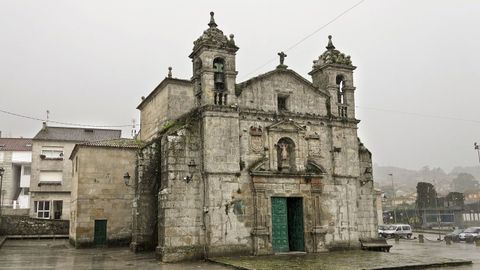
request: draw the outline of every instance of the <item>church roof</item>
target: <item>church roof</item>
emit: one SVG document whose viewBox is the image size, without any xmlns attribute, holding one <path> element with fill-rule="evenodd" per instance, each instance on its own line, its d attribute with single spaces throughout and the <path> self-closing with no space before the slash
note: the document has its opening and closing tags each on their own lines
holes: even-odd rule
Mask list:
<svg viewBox="0 0 480 270">
<path fill-rule="evenodd" d="M 351 57 L 342 53 L 338 50 L 337 51 L 335 47 L 333 44 L 331 35 L 328 36 L 329 39 L 328 44 L 326 47 L 327 51 L 326 51 L 319 56 L 318 60 L 315 60 L 313 66 L 314 70 L 320 67 L 331 64 L 345 66 L 349 68 L 355 68 L 352 64 Z"/>
<path fill-rule="evenodd" d="M 194 43 L 193 51 L 190 55 L 191 59 L 194 54 L 204 46 L 211 48 L 217 48 L 224 49 L 230 51 L 236 52 L 239 48 L 235 45 L 234 38 L 233 34 L 229 35 L 230 39 L 227 38 L 220 29 L 218 29 L 214 19 L 214 12 L 210 12 L 210 16 L 211 16 L 209 24 L 208 23 L 209 28 L 203 32 L 202 36 L 199 37 Z"/>
<path fill-rule="evenodd" d="M 312 88 L 326 96 L 330 95 L 326 92 L 322 91 L 313 85 L 313 83 L 306 79 L 302 76 L 296 72 L 290 69 L 284 68 L 281 64 L 280 66 L 273 70 L 263 74 L 261 74 L 257 76 L 238 84 L 237 85 L 236 89 L 237 95 L 239 95 L 244 87 L 246 87 L 256 81 L 264 79 L 269 77 L 275 74 L 282 73 L 286 73 L 291 75 L 298 80 L 304 84 Z"/>
<path fill-rule="evenodd" d="M 142 97 L 142 101 L 141 102 L 137 107 L 137 109 L 141 110 L 145 104 L 146 104 L 154 97 L 163 89 L 164 89 L 166 85 L 170 84 L 181 84 L 185 85 L 186 84 L 190 85 L 193 83 L 189 80 L 181 79 L 171 77 L 171 73 L 168 74 L 170 75 L 163 80 L 162 80 L 156 88 L 145 98 Z"/>
</svg>

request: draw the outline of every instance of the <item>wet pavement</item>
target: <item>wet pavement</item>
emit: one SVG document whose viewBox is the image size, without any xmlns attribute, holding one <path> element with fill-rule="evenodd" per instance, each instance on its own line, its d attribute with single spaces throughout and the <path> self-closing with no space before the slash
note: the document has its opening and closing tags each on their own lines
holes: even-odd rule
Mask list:
<svg viewBox="0 0 480 270">
<path fill-rule="evenodd" d="M 424 234 L 425 238 L 425 243 L 421 244 L 416 240 L 405 240 L 401 239 L 397 245 L 394 240 L 388 240 L 389 244 L 395 245 L 390 252 L 408 255 L 414 255 L 418 254 L 435 257 L 442 257 L 456 259 L 472 260 L 473 264 L 472 265 L 443 268 L 433 268 L 431 269 L 456 270 L 480 270 L 480 246 L 475 246 L 477 245 L 462 242 L 458 243 L 453 243 L 450 245 L 446 245 L 445 241 L 436 241 L 439 235 L 429 234 Z"/>
<path fill-rule="evenodd" d="M 401 239 L 399 243 L 395 243 L 395 240 L 388 240 L 389 244 L 393 245 L 390 253 L 361 251 L 332 252 L 328 253 L 297 255 L 282 255 L 272 256 L 215 258 L 215 260 L 225 263 L 243 267 L 246 269 L 262 269 L 266 270 L 271 269 L 307 269 L 340 270 L 375 269 L 386 269 L 394 267 L 406 266 L 425 265 L 436 263 L 449 262 L 460 260 L 473 261 L 472 265 L 455 266 L 431 267 L 427 269 L 458 270 L 480 270 L 480 248 L 473 244 L 459 243 L 452 243 L 452 245 L 448 245 L 443 241 L 436 241 L 437 236 L 433 235 L 425 235 L 425 243 L 419 243 L 418 240 L 411 240 Z M 427 267 L 418 267 L 414 269 L 424 269 Z"/>
<path fill-rule="evenodd" d="M 71 269 L 113 269 L 117 270 L 130 269 L 138 269 L 147 270 L 151 269 L 164 270 L 226 270 L 231 268 L 203 261 L 173 264 L 167 264 L 159 262 L 155 257 L 154 252 L 135 254 L 129 251 L 128 248 L 120 248 L 76 249 L 69 245 L 68 240 L 7 240 L 0 249 L 0 269 L 60 269 L 64 270 Z"/>
<path fill-rule="evenodd" d="M 224 258 L 224 260 L 235 260 L 248 268 L 257 269 L 317 269 L 330 270 L 377 269 L 385 266 L 389 267 L 409 264 L 428 263 L 457 260 L 461 259 L 473 261 L 473 265 L 437 268 L 430 269 L 480 270 L 480 248 L 473 244 L 459 243 L 454 243 L 447 245 L 443 242 L 435 241 L 436 237 L 432 235 L 426 235 L 426 241 L 422 244 L 415 240 L 400 240 L 399 244 L 392 240 L 387 241 L 394 246 L 390 253 L 359 251 L 336 252 L 316 254 Z M 199 269 L 226 270 L 232 268 L 204 261 L 173 264 L 160 263 L 152 252 L 146 253 L 134 254 L 126 248 L 120 248 L 76 249 L 70 246 L 67 240 L 7 240 L 0 250 L 0 269 L 113 269 L 117 270 L 130 269 L 188 270 Z"/>
</svg>

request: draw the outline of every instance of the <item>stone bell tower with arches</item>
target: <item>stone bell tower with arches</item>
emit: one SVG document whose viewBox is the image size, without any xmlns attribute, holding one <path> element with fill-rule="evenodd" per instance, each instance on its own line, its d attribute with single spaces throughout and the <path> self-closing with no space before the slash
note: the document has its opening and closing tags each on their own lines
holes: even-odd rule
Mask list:
<svg viewBox="0 0 480 270">
<path fill-rule="evenodd" d="M 332 37 L 330 34 L 328 44 L 324 53 L 319 56 L 318 60 L 315 59 L 312 71 L 308 74 L 312 76 L 313 84 L 321 89 L 325 89 L 331 96 L 329 104 L 330 109 L 329 113 L 333 116 L 345 119 L 355 119 L 355 105 L 354 94 L 355 88 L 353 84 L 353 72 L 356 68 L 352 63 L 350 56 L 346 55 L 335 48 L 332 41 Z"/>
<path fill-rule="evenodd" d="M 230 34 L 228 38 L 223 33 L 217 26 L 214 17 L 214 12 L 210 12 L 210 21 L 208 24 L 209 28 L 194 42 L 194 47 L 192 53 L 188 56 L 192 59 L 193 65 L 193 75 L 192 80 L 194 83 L 194 89 L 197 107 L 210 104 L 217 105 L 225 105 L 236 104 L 235 87 L 237 73 L 236 68 L 235 59 L 236 53 L 239 48 L 235 45 L 234 35 Z"/>
</svg>

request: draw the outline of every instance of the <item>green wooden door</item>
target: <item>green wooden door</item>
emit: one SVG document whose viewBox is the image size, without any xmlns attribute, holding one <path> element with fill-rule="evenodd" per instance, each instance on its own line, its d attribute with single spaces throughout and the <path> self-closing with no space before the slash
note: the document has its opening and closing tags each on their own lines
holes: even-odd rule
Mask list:
<svg viewBox="0 0 480 270">
<path fill-rule="evenodd" d="M 107 220 L 95 220 L 94 227 L 94 241 L 95 245 L 106 245 L 107 243 Z"/>
<path fill-rule="evenodd" d="M 274 252 L 285 252 L 289 251 L 288 232 L 288 226 L 287 203 L 287 199 L 282 197 L 271 197 L 272 209 L 272 246 Z"/>
<path fill-rule="evenodd" d="M 303 202 L 302 198 L 289 198 L 287 203 L 288 207 L 288 227 L 289 243 L 290 251 L 304 251 L 304 228 L 303 217 L 304 219 L 303 212 Z"/>
</svg>

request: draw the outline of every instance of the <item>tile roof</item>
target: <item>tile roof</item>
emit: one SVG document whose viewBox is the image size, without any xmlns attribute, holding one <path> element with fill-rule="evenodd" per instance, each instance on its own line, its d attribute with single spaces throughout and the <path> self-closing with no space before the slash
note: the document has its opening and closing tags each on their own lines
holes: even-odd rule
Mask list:
<svg viewBox="0 0 480 270">
<path fill-rule="evenodd" d="M 80 145 L 89 146 L 108 147 L 123 148 L 140 148 L 141 146 L 141 141 L 136 140 L 134 139 L 130 139 L 122 138 L 120 139 L 116 139 L 100 141 L 88 142 L 80 144 Z"/>
<path fill-rule="evenodd" d="M 32 139 L 18 138 L 0 138 L 0 151 L 32 151 Z"/>
<path fill-rule="evenodd" d="M 118 139 L 106 140 L 101 141 L 87 142 L 76 144 L 69 158 L 72 159 L 80 147 L 96 147 L 117 148 L 130 149 L 135 150 L 133 149 L 138 149 L 143 146 L 141 145 L 143 144 L 140 140 L 122 138 Z"/>
<path fill-rule="evenodd" d="M 62 127 L 57 127 L 47 126 L 46 128 L 42 128 L 32 140 L 44 140 L 63 141 L 86 142 L 99 141 L 113 139 L 119 139 L 121 136 L 121 130 L 103 129 L 82 128 Z"/>
</svg>

